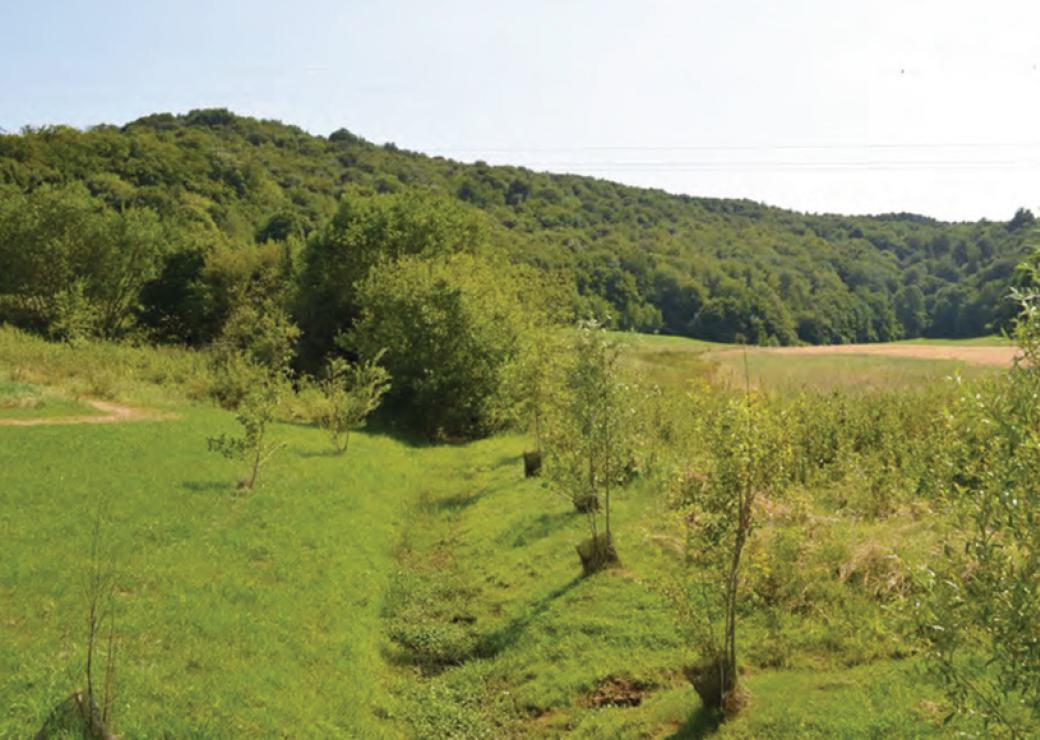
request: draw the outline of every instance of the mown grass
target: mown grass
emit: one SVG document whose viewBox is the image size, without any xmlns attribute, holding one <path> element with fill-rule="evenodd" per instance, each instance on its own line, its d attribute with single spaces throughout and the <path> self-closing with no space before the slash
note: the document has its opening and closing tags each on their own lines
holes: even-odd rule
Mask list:
<svg viewBox="0 0 1040 740">
<path fill-rule="evenodd" d="M 380 434 L 357 434 L 346 457 L 330 455 L 326 436 L 307 425 L 277 424 L 275 434 L 287 443 L 248 496 L 232 490 L 242 470 L 206 450 L 206 437 L 235 428 L 231 414 L 188 402 L 202 360 L 181 351 L 120 348 L 108 363 L 106 347 L 63 348 L 0 331 L 0 370 L 29 382 L 74 389 L 99 374 L 116 399 L 154 403 L 174 412 L 165 419 L 103 426 L 0 428 L 0 738 L 34 735 L 53 706 L 82 684 L 86 567 L 96 502 L 105 498 L 111 513 L 105 530 L 117 574 L 118 676 L 117 729 L 123 736 L 464 737 L 699 737 L 713 731 L 724 737 L 908 737 L 939 733 L 946 706 L 922 674 L 912 638 L 914 575 L 950 534 L 941 510 L 903 504 L 885 518 L 864 517 L 854 476 L 767 502 L 748 554 L 740 644 L 750 702 L 744 714 L 717 729 L 681 672 L 695 658 L 676 621 L 668 594 L 677 568 L 682 524 L 656 480 L 637 480 L 616 500 L 615 533 L 623 567 L 583 580 L 574 547 L 586 534 L 585 519 L 536 479 L 522 479 L 523 437 L 504 436 L 468 445 L 417 446 Z M 699 350 L 660 353 L 661 342 L 631 358 L 673 384 L 716 371 Z M 902 364 L 887 358 L 872 358 L 876 374 Z"/>
<path fill-rule="evenodd" d="M 668 349 L 684 351 L 694 350 L 699 351 L 719 350 L 732 349 L 738 345 L 729 344 L 678 336 L 651 334 L 644 334 L 632 332 L 621 332 L 610 332 L 610 336 L 621 342 L 637 346 L 643 346 L 655 350 L 663 350 Z"/>
<path fill-rule="evenodd" d="M 272 733 L 300 736 L 369 735 L 385 730 L 376 717 L 388 672 L 382 657 L 381 605 L 393 566 L 392 553 L 404 511 L 422 471 L 420 454 L 384 437 L 359 436 L 349 458 L 328 456 L 324 437 L 309 429 L 280 425 L 276 433 L 289 443 L 252 496 L 236 496 L 232 485 L 241 471 L 205 451 L 205 436 L 232 429 L 229 414 L 183 407 L 177 420 L 88 427 L 48 426 L 26 429 L 0 428 L 0 513 L 5 551 L 0 567 L 0 736 L 25 737 L 36 732 L 50 708 L 82 683 L 84 590 L 92 524 L 97 497 L 107 497 L 112 514 L 105 535 L 113 549 L 118 581 L 118 727 L 125 736 L 252 736 Z"/>
</svg>

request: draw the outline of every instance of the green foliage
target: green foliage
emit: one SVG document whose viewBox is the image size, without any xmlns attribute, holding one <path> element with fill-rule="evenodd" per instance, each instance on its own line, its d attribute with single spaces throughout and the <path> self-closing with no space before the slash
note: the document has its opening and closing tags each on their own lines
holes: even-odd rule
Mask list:
<svg viewBox="0 0 1040 740">
<path fill-rule="evenodd" d="M 231 355 L 240 355 L 250 362 L 264 368 L 277 377 L 285 378 L 290 376 L 294 345 L 301 331 L 292 324 L 287 314 L 276 306 L 243 304 L 233 310 L 219 338 L 214 344 L 213 351 L 218 360 Z"/>
<path fill-rule="evenodd" d="M 737 624 L 744 553 L 754 532 L 757 499 L 780 489 L 786 455 L 784 436 L 788 430 L 784 413 L 764 414 L 763 402 L 746 389 L 744 398 L 733 397 L 711 407 L 712 416 L 704 424 L 711 463 L 685 515 L 685 575 L 678 606 L 681 619 L 702 662 L 689 675 L 705 705 L 732 715 L 739 706 L 735 700 L 738 681 Z M 695 404 L 692 413 L 708 411 L 703 404 Z"/>
<path fill-rule="evenodd" d="M 207 438 L 208 449 L 230 460 L 248 462 L 250 471 L 238 483 L 238 490 L 248 491 L 254 488 L 260 469 L 284 444 L 269 439 L 268 430 L 274 421 L 281 390 L 277 379 L 271 377 L 268 370 L 244 361 L 227 370 L 238 374 L 242 379 L 241 385 L 248 389 L 237 404 L 236 422 L 241 426 L 240 436 L 222 435 Z"/>
<path fill-rule="evenodd" d="M 563 362 L 566 355 L 566 339 L 563 331 L 551 326 L 536 325 L 529 328 L 520 338 L 521 345 L 517 361 L 509 365 L 503 382 L 505 390 L 517 401 L 511 414 L 520 427 L 532 435 L 534 442 L 534 450 L 540 452 L 543 446 L 544 431 L 556 391 L 562 382 Z"/>
<path fill-rule="evenodd" d="M 547 450 L 547 472 L 550 486 L 569 499 L 577 510 L 586 513 L 591 538 L 577 549 L 588 574 L 617 561 L 611 530 L 612 495 L 618 488 L 627 483 L 634 471 L 634 400 L 618 368 L 620 348 L 595 321 L 579 324 L 575 333 L 560 395 L 556 402 L 558 412 L 550 416 Z"/>
<path fill-rule="evenodd" d="M 232 311 L 220 335 L 213 345 L 211 353 L 216 379 L 212 393 L 225 408 L 237 409 L 246 397 L 257 388 L 286 384 L 292 373 L 291 362 L 293 358 L 295 343 L 300 333 L 284 311 L 267 302 L 258 306 L 251 303 L 241 303 Z"/>
<path fill-rule="evenodd" d="M 55 296 L 83 277 L 85 298 L 98 310 L 79 323 L 105 335 L 120 335 L 139 322 L 156 340 L 203 344 L 215 338 L 234 303 L 225 292 L 241 273 L 229 272 L 228 252 L 255 266 L 256 255 L 307 242 L 299 271 L 281 284 L 300 287 L 287 303 L 302 328 L 306 366 L 318 368 L 338 332 L 348 329 L 357 316 L 356 285 L 378 259 L 475 249 L 490 243 L 514 260 L 569 279 L 577 313 L 618 328 L 763 344 L 887 341 L 903 336 L 972 337 L 1004 327 L 1012 313 L 1004 297 L 1036 219 L 1026 210 L 1009 221 L 948 224 L 909 214 L 857 217 L 805 215 L 739 200 L 676 196 L 583 177 L 535 173 L 521 168 L 469 165 L 373 144 L 342 130 L 325 139 L 274 121 L 257 121 L 219 109 L 147 116 L 123 127 L 101 126 L 85 131 L 53 126 L 0 137 L 0 262 L 10 269 L 0 276 L 0 319 L 47 334 Z"/>
<path fill-rule="evenodd" d="M 54 294 L 51 304 L 47 334 L 50 338 L 73 343 L 77 343 L 89 338 L 95 334 L 99 322 L 97 309 L 87 297 L 83 279 L 75 279 L 68 289 L 63 289 Z"/>
<path fill-rule="evenodd" d="M 925 306 L 925 298 L 923 293 L 917 285 L 907 285 L 896 292 L 893 301 L 895 315 L 901 325 L 904 336 L 910 338 L 919 337 L 926 327 L 928 319 Z"/>
<path fill-rule="evenodd" d="M 342 347 L 371 362 L 379 361 L 389 372 L 394 382 L 386 402 L 414 427 L 429 436 L 456 437 L 478 437 L 502 426 L 515 402 L 503 383 L 508 367 L 521 357 L 524 334 L 531 329 L 527 310 L 535 310 L 540 299 L 534 282 L 526 272 L 468 254 L 456 254 L 440 258 L 406 256 L 394 262 L 383 262 L 357 287 L 361 315 L 353 329 L 339 340 Z"/>
<path fill-rule="evenodd" d="M 234 437 L 224 434 L 208 439 L 209 449 L 229 459 L 249 462 L 250 472 L 238 485 L 239 490 L 252 490 L 260 469 L 282 445 L 269 441 L 266 436 L 292 375 L 291 363 L 294 344 L 299 335 L 299 329 L 289 321 L 288 315 L 277 306 L 266 301 L 259 305 L 245 301 L 235 307 L 211 353 L 216 379 L 211 392 L 223 406 L 236 411 L 236 419 L 242 430 L 240 436 Z"/>
<path fill-rule="evenodd" d="M 378 406 L 391 385 L 389 373 L 377 364 L 380 358 L 379 353 L 374 360 L 353 365 L 340 357 L 331 358 L 327 364 L 324 377 L 319 385 L 324 400 L 315 413 L 315 421 L 328 435 L 337 453 L 345 452 L 349 443 L 349 436 L 351 432 L 362 427 L 368 417 Z"/>
<path fill-rule="evenodd" d="M 1030 722 L 1040 720 L 1040 549 L 1040 496 L 1036 483 L 1040 476 L 1040 421 L 1036 400 L 1040 390 L 1040 296 L 1033 287 L 1014 292 L 1020 311 L 1013 334 L 1023 358 L 1010 373 L 963 397 L 959 413 L 957 470 L 949 496 L 964 530 L 963 540 L 947 543 L 944 560 L 937 564 L 928 581 L 931 596 L 922 609 L 922 630 L 930 645 L 931 667 L 943 682 L 958 714 L 981 716 L 990 731 L 1018 737 L 1029 736 Z M 1036 267 L 1030 265 L 1032 282 L 1035 286 Z"/>
<path fill-rule="evenodd" d="M 165 252 L 163 229 L 156 214 L 148 208 L 130 208 L 115 213 L 77 184 L 63 187 L 44 187 L 26 194 L 6 189 L 0 199 L 0 264 L 5 265 L 0 278 L 0 319 L 58 338 L 77 339 L 93 335 L 112 337 L 124 334 L 132 325 L 143 286 L 158 274 Z"/>
<path fill-rule="evenodd" d="M 363 304 L 358 295 L 362 284 L 374 267 L 409 256 L 431 259 L 445 258 L 456 253 L 472 253 L 481 250 L 485 239 L 483 223 L 475 212 L 447 199 L 412 192 L 404 195 L 379 195 L 367 198 L 347 197 L 329 224 L 309 240 L 304 256 L 299 312 L 311 355 L 319 357 L 332 349 L 335 336 L 351 327 L 362 311 Z"/>
</svg>

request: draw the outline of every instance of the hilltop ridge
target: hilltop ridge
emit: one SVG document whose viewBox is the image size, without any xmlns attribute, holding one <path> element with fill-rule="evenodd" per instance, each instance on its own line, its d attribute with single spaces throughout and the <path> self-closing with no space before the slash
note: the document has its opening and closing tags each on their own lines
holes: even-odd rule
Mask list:
<svg viewBox="0 0 1040 740">
<path fill-rule="evenodd" d="M 977 336 L 1002 327 L 1011 311 L 1003 300 L 1017 264 L 1029 252 L 1026 237 L 1034 220 L 1030 211 L 1019 210 L 1009 222 L 948 223 L 908 213 L 855 216 L 805 214 L 743 200 L 675 195 L 584 176 L 539 173 L 521 167 L 463 163 L 409 151 L 392 144 L 376 145 L 344 128 L 322 137 L 287 124 L 239 116 L 223 109 L 147 115 L 121 127 L 102 125 L 83 131 L 57 125 L 0 136 L 0 188 L 25 193 L 44 187 L 84 186 L 99 206 L 117 211 L 132 206 L 154 210 L 169 231 L 191 232 L 191 241 L 241 248 L 270 241 L 303 240 L 329 222 L 340 199 L 395 192 L 432 192 L 485 213 L 491 240 L 517 260 L 570 275 L 585 313 L 596 315 L 615 328 L 764 344 L 872 342 L 915 337 Z"/>
</svg>

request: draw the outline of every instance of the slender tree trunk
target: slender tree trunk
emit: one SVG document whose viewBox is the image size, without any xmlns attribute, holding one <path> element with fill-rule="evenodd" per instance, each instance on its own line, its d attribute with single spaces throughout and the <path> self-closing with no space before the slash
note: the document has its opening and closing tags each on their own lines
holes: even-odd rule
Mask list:
<svg viewBox="0 0 1040 740">
<path fill-rule="evenodd" d="M 110 595 L 109 616 L 109 629 L 107 639 L 107 650 L 105 672 L 104 697 L 102 707 L 102 720 L 106 727 L 110 726 L 112 719 L 112 711 L 115 695 L 116 667 L 115 622 L 115 603 L 114 592 Z"/>
<path fill-rule="evenodd" d="M 89 614 L 89 623 L 87 647 L 86 662 L 87 698 L 88 702 L 92 702 L 94 698 L 93 675 L 93 659 L 95 648 L 97 633 L 97 598 L 92 592 Z"/>
<path fill-rule="evenodd" d="M 589 495 L 594 499 L 596 495 L 595 482 L 595 476 L 594 449 L 590 448 L 589 459 Z M 590 503 L 588 510 L 590 524 L 593 543 L 594 546 L 598 535 L 597 528 L 597 514 L 595 506 Z"/>
<path fill-rule="evenodd" d="M 258 474 L 259 469 L 261 462 L 262 446 L 258 445 L 256 449 L 251 470 L 251 474 L 244 487 L 250 490 L 254 487 Z"/>
<path fill-rule="evenodd" d="M 537 400 L 533 415 L 534 426 L 535 446 L 537 451 L 541 454 L 542 446 L 541 423 L 540 404 Z"/>
<path fill-rule="evenodd" d="M 726 677 L 730 676 L 735 686 L 737 669 L 736 654 L 736 614 L 737 596 L 739 581 L 739 570 L 742 553 L 746 540 L 746 531 L 742 528 L 737 531 L 727 584 L 726 618 L 725 627 L 724 647 L 725 657 L 724 664 L 723 687 L 726 683 Z"/>
<path fill-rule="evenodd" d="M 87 701 L 93 701 L 94 696 L 93 673 L 93 660 L 98 632 L 99 622 L 101 579 L 100 551 L 101 527 L 101 508 L 99 504 L 95 520 L 91 546 L 90 579 L 88 585 L 89 610 L 88 615 L 88 634 L 85 666 L 87 687 Z"/>
</svg>

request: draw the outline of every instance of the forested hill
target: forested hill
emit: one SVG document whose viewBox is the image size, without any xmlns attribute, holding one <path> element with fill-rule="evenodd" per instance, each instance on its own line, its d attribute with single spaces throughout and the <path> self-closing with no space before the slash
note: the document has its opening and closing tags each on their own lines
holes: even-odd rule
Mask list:
<svg viewBox="0 0 1040 740">
<path fill-rule="evenodd" d="M 1016 265 L 1027 251 L 1034 215 L 1021 209 L 1010 222 L 946 223 L 908 214 L 861 217 L 807 215 L 740 200 L 677 196 L 581 176 L 541 174 L 515 167 L 466 164 L 373 144 L 343 129 L 323 138 L 282 123 L 237 116 L 223 110 L 202 110 L 183 115 L 153 114 L 122 127 L 101 126 L 85 131 L 59 126 L 0 136 L 0 319 L 47 331 L 81 301 L 92 306 L 91 321 L 109 334 L 134 328 L 160 340 L 201 341 L 213 334 L 224 310 L 219 291 L 198 292 L 200 283 L 232 280 L 239 262 L 297 260 L 307 240 L 326 229 L 341 203 L 386 200 L 386 194 L 436 193 L 430 203 L 483 212 L 487 240 L 504 248 L 516 260 L 568 275 L 575 285 L 577 311 L 598 316 L 619 328 L 760 343 L 881 341 L 914 336 L 956 337 L 985 334 L 1006 317 L 1005 296 Z M 160 244 L 161 255 L 138 288 L 118 272 L 146 264 L 142 244 Z M 283 245 L 277 257 L 268 242 Z"/>
</svg>

